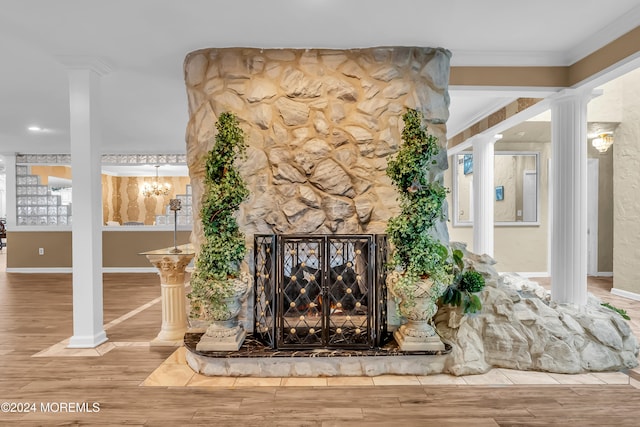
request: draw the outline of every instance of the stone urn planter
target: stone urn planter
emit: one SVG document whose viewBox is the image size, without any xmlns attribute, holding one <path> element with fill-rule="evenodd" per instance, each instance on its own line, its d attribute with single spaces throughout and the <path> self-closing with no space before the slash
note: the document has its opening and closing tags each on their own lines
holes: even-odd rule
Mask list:
<svg viewBox="0 0 640 427">
<path fill-rule="evenodd" d="M 438 310 L 437 300 L 442 294 L 445 288 L 429 278 L 421 279 L 408 286 L 402 280 L 402 273 L 394 271 L 387 275 L 386 283 L 390 292 L 397 300 L 400 314 L 408 321 L 394 332 L 394 337 L 402 351 L 444 351 L 445 347 L 432 324 L 432 319 Z"/>
<path fill-rule="evenodd" d="M 223 303 L 211 309 L 208 314 L 211 319 L 208 327 L 196 347 L 196 351 L 237 351 L 243 343 L 246 336 L 246 332 L 244 328 L 238 321 L 238 316 L 250 290 L 252 286 L 252 278 L 248 273 L 242 272 L 238 278 L 230 279 L 231 286 L 230 296 L 221 299 Z"/>
</svg>

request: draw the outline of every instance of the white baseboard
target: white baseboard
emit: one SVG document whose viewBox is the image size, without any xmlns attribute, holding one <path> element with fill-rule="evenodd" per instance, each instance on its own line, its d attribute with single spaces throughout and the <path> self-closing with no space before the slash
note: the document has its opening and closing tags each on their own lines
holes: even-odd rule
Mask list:
<svg viewBox="0 0 640 427">
<path fill-rule="evenodd" d="M 629 299 L 633 300 L 640 301 L 640 294 L 623 290 L 622 289 L 612 288 L 611 290 L 611 294 L 623 297 Z"/>
<path fill-rule="evenodd" d="M 598 272 L 590 276 L 594 277 L 613 277 L 613 272 Z"/>
<path fill-rule="evenodd" d="M 498 272 L 501 274 L 507 273 L 511 273 L 519 275 L 526 278 L 537 277 L 550 277 L 550 273 L 548 272 Z"/>
<path fill-rule="evenodd" d="M 45 273 L 49 274 L 54 273 L 54 274 L 58 273 L 62 273 L 67 274 L 73 272 L 71 267 L 47 267 L 45 268 L 7 268 L 6 271 L 8 273 L 19 273 L 36 274 Z"/>
<path fill-rule="evenodd" d="M 103 267 L 102 269 L 103 273 L 156 273 L 159 271 L 154 267 Z"/>
</svg>

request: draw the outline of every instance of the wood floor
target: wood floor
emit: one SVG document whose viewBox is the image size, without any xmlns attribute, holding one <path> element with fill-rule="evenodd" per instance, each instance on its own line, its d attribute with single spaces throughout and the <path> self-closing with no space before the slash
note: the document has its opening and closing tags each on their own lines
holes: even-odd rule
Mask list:
<svg viewBox="0 0 640 427">
<path fill-rule="evenodd" d="M 47 274 L 10 274 L 0 271 L 0 402 L 14 402 L 14 409 L 19 404 L 36 403 L 36 412 L 22 413 L 0 412 L 0 426 L 132 425 L 159 426 L 201 425 L 206 426 L 485 426 L 639 426 L 640 390 L 631 385 L 473 386 L 283 387 L 144 387 L 140 384 L 176 349 L 146 347 L 117 347 L 100 357 L 31 357 L 36 353 L 69 337 L 72 332 L 71 305 L 71 276 Z M 158 277 L 153 274 L 111 274 L 104 277 L 105 324 L 159 296 Z M 160 315 L 160 303 L 107 330 L 111 341 L 148 342 L 157 334 Z M 99 412 L 52 412 L 66 402 L 99 404 Z M 629 306 L 640 315 L 640 304 L 629 302 Z M 48 405 L 49 412 L 42 412 L 40 404 Z"/>
</svg>

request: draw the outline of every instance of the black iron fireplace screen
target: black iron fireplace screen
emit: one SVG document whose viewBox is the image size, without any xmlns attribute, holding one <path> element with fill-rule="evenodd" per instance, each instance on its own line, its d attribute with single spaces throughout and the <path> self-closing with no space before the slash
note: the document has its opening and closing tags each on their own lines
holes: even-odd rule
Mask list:
<svg viewBox="0 0 640 427">
<path fill-rule="evenodd" d="M 254 243 L 255 265 L 255 320 L 254 335 L 272 348 L 371 348 L 380 346 L 386 334 L 386 292 L 384 268 L 387 252 L 386 235 L 256 235 Z"/>
</svg>

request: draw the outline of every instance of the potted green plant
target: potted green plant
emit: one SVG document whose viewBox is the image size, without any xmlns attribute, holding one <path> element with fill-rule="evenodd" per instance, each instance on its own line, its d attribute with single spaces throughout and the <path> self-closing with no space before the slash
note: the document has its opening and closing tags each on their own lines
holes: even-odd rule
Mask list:
<svg viewBox="0 0 640 427">
<path fill-rule="evenodd" d="M 205 160 L 204 190 L 200 212 L 203 228 L 204 239 L 196 258 L 195 268 L 191 278 L 191 291 L 189 295 L 192 307 L 191 317 L 212 322 L 198 345 L 197 350 L 237 350 L 242 343 L 246 334 L 237 319 L 243 300 L 246 296 L 252 279 L 249 274 L 240 272 L 240 267 L 246 252 L 245 237 L 241 231 L 234 216 L 240 205 L 249 195 L 247 187 L 236 166 L 236 160 L 245 156 L 246 150 L 243 131 L 239 126 L 237 118 L 231 113 L 222 113 L 216 123 L 217 133 L 214 146 L 209 152 Z"/>
<path fill-rule="evenodd" d="M 442 304 L 449 304 L 456 307 L 461 307 L 463 314 L 474 313 L 482 309 L 482 302 L 477 294 L 484 289 L 485 284 L 485 280 L 481 273 L 467 268 L 464 262 L 464 256 L 462 250 L 456 249 L 452 252 L 453 264 L 453 282 L 445 289 L 441 300 Z"/>
<path fill-rule="evenodd" d="M 440 350 L 445 349 L 430 321 L 437 311 L 437 303 L 452 278 L 448 247 L 438 240 L 435 233 L 436 222 L 444 219 L 443 204 L 448 191 L 439 180 L 433 179 L 429 172 L 440 149 L 437 137 L 427 132 L 422 113 L 416 110 L 409 110 L 403 115 L 404 127 L 402 134 L 403 143 L 396 156 L 388 162 L 387 174 L 399 191 L 400 206 L 401 210 L 400 214 L 389 221 L 387 231 L 393 250 L 391 266 L 394 270 L 388 275 L 387 282 L 391 294 L 395 296 L 398 303 L 399 313 L 409 321 L 395 332 L 395 337 L 403 350 Z"/>
</svg>

